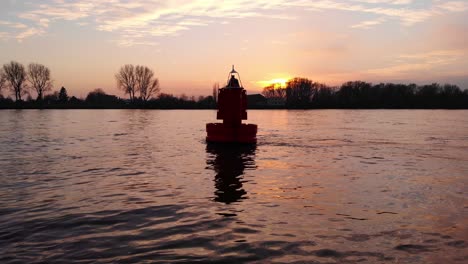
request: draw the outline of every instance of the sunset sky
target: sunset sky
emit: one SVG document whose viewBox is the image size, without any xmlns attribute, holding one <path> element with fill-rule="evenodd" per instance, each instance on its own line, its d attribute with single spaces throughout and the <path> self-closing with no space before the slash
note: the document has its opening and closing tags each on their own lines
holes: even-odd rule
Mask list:
<svg viewBox="0 0 468 264">
<path fill-rule="evenodd" d="M 42 1 L 0 0 L 0 64 L 15 60 L 25 64 L 32 62 L 41 63 L 51 68 L 55 89 L 65 86 L 71 95 L 84 96 L 94 88 L 102 88 L 108 93 L 124 96 L 116 87 L 114 75 L 123 64 L 142 64 L 152 68 L 160 80 L 162 92 L 178 95 L 209 95 L 214 82 L 225 83 L 232 64 L 236 65 L 245 88 L 251 93 L 256 93 L 272 79 L 285 79 L 298 76 L 334 85 L 350 80 L 361 80 L 373 82 L 397 82 L 410 83 L 449 82 L 468 89 L 468 1 L 436 0 L 321 0 L 315 1 L 295 0 L 181 1 L 117 0 L 102 1 L 90 0 L 46 0 Z"/>
</svg>

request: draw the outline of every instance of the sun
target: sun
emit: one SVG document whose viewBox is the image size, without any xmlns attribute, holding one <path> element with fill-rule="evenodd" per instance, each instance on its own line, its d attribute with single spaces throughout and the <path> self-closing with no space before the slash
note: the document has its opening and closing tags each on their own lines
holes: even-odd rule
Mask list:
<svg viewBox="0 0 468 264">
<path fill-rule="evenodd" d="M 262 81 L 258 81 L 257 83 L 264 87 L 273 85 L 276 88 L 282 88 L 286 87 L 286 85 L 289 80 L 289 78 L 274 78 L 274 79 Z"/>
<path fill-rule="evenodd" d="M 276 78 L 278 79 L 274 79 L 270 80 L 270 85 L 273 85 L 281 87 L 286 87 L 286 83 L 288 82 L 288 79 L 282 78 Z"/>
</svg>

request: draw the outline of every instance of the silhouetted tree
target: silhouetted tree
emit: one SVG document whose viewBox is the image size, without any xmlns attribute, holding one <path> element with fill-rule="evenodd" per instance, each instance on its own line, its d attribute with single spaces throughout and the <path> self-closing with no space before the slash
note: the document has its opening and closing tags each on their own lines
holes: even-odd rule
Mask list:
<svg viewBox="0 0 468 264">
<path fill-rule="evenodd" d="M 418 93 L 418 95 L 428 97 L 433 97 L 440 93 L 441 88 L 439 84 L 437 83 L 433 83 L 429 85 L 425 85 L 419 88 Z"/>
<path fill-rule="evenodd" d="M 315 108 L 330 108 L 334 106 L 332 105 L 336 105 L 336 94 L 335 89 L 327 86 L 328 85 L 322 84 L 317 84 L 317 90 L 315 95 L 312 100 L 313 106 Z"/>
<path fill-rule="evenodd" d="M 205 96 L 199 96 L 198 101 L 197 99 L 197 104 L 198 108 L 207 109 L 211 109 L 215 107 L 216 105 L 215 100 L 214 102 L 214 97 L 210 95 L 210 96 L 203 97 Z"/>
<path fill-rule="evenodd" d="M 280 83 L 276 83 L 278 84 L 272 84 L 267 86 L 263 88 L 262 95 L 266 98 L 280 98 L 284 99 L 286 96 L 286 88 L 282 87 Z"/>
<path fill-rule="evenodd" d="M 447 108 L 458 108 L 463 107 L 463 99 L 468 97 L 465 97 L 462 91 L 458 86 L 449 84 L 446 84 L 441 87 L 439 96 L 440 107 Z M 464 103 L 468 106 L 468 101 Z"/>
<path fill-rule="evenodd" d="M 102 89 L 98 88 L 89 93 L 86 98 L 85 101 L 88 105 L 99 107 L 103 107 L 107 108 L 114 107 L 121 105 L 121 100 L 117 97 L 113 95 L 109 95 L 105 93 Z"/>
<path fill-rule="evenodd" d="M 154 72 L 146 66 L 137 65 L 135 68 L 135 82 L 136 88 L 140 94 L 140 100 L 145 102 L 149 99 L 157 94 L 160 90 L 159 84 L 159 80 L 154 76 Z"/>
<path fill-rule="evenodd" d="M 58 100 L 62 103 L 66 103 L 68 100 L 68 95 L 67 91 L 65 87 L 62 87 L 59 92 L 58 96 Z"/>
<path fill-rule="evenodd" d="M 218 96 L 219 90 L 219 83 L 214 83 L 213 87 L 212 96 L 213 99 L 215 104 L 217 103 Z"/>
<path fill-rule="evenodd" d="M 417 91 L 416 94 L 418 98 L 418 107 L 423 108 L 440 107 L 440 102 L 438 96 L 441 92 L 441 88 L 439 84 L 437 83 L 431 83 L 433 84 L 420 86 Z"/>
<path fill-rule="evenodd" d="M 416 85 L 412 84 L 408 85 L 400 84 L 386 83 L 388 84 L 383 85 L 380 90 L 377 90 L 381 99 L 379 104 L 381 107 L 392 108 L 411 107 L 416 87 Z M 376 86 L 374 86 L 374 90 L 376 90 Z"/>
<path fill-rule="evenodd" d="M 28 65 L 28 80 L 30 83 L 32 88 L 34 88 L 37 93 L 37 99 L 38 101 L 42 100 L 43 96 L 44 93 L 51 90 L 52 88 L 52 83 L 50 75 L 50 69 L 45 66 L 41 64 L 33 63 L 32 63 Z"/>
<path fill-rule="evenodd" d="M 375 84 L 359 81 L 345 82 L 340 88 L 332 87 L 304 78 L 296 78 L 288 81 L 286 89 L 277 84 L 265 87 L 263 94 L 268 97 L 279 98 L 286 98 L 286 108 L 293 108 L 417 108 L 433 108 L 468 109 L 468 90 L 462 90 L 458 86 L 449 84 L 442 85 L 435 83 L 427 85 L 384 83 Z M 183 94 L 178 97 L 168 94 L 160 94 L 157 98 L 145 97 L 144 87 L 145 83 L 154 83 L 155 77 L 146 78 L 155 75 L 147 74 L 151 71 L 143 66 L 137 66 L 142 75 L 138 81 L 136 68 L 130 65 L 133 70 L 133 77 L 128 77 L 134 80 L 134 92 L 140 92 L 141 101 L 145 104 L 128 106 L 124 101 L 113 95 L 108 95 L 101 89 L 96 89 L 88 94 L 86 101 L 73 97 L 68 100 L 68 94 L 64 87 L 59 91 L 49 95 L 43 94 L 43 103 L 27 102 L 20 104 L 15 104 L 11 98 L 5 98 L 0 92 L 0 108 L 33 108 L 37 107 L 46 108 L 129 108 L 138 107 L 172 109 L 177 108 L 181 109 L 212 108 L 216 106 L 215 99 L 217 95 L 218 84 L 213 85 L 213 96 L 201 96 L 197 98 Z M 21 81 L 21 65 L 13 62 L 0 68 L 0 75 L 5 80 L 0 82 L 0 86 L 8 86 L 14 91 L 12 83 L 3 69 L 12 68 L 18 69 Z M 257 108 L 272 107 L 266 103 L 266 97 L 258 95 L 248 95 L 248 105 Z M 21 83 L 21 96 L 27 95 L 25 83 Z M 130 97 L 136 101 L 135 93 Z M 17 101 L 21 101 L 16 91 Z M 143 94 L 139 87 L 143 87 Z M 142 82 L 143 86 L 136 84 Z M 15 78 L 13 83 L 17 84 Z"/>
<path fill-rule="evenodd" d="M 311 80 L 305 78 L 301 78 L 295 77 L 297 78 L 292 79 L 287 82 L 286 93 L 286 104 L 290 107 L 294 107 L 303 108 L 308 107 L 311 99 L 316 91 L 314 84 Z"/>
<path fill-rule="evenodd" d="M 440 94 L 447 97 L 456 96 L 462 95 L 462 92 L 458 86 L 449 84 L 445 84 L 441 89 Z"/>
<path fill-rule="evenodd" d="M 24 66 L 18 62 L 12 61 L 10 63 L 6 64 L 3 65 L 4 77 L 9 83 L 11 90 L 14 92 L 16 101 L 20 101 L 22 100 L 22 96 L 27 93 L 27 88 L 25 85 L 26 76 L 26 72 Z"/>
<path fill-rule="evenodd" d="M 12 108 L 14 105 L 14 101 L 9 97 L 5 98 L 1 93 L 0 96 L 0 109 L 3 108 Z"/>
<path fill-rule="evenodd" d="M 72 105 L 79 105 L 83 103 L 83 100 L 78 98 L 74 96 L 73 96 L 69 99 L 69 103 Z"/>
<path fill-rule="evenodd" d="M 286 104 L 286 108 L 391 108 L 468 108 L 468 92 L 463 92 L 458 86 L 447 84 L 442 86 L 436 83 L 428 85 L 419 86 L 415 84 L 408 84 L 380 83 L 375 85 L 361 81 L 353 81 L 344 83 L 339 89 L 315 82 L 302 78 L 296 78 L 289 81 L 286 89 L 279 89 L 273 85 L 265 87 L 262 93 L 265 97 L 272 98 L 276 98 L 281 96 L 278 92 L 286 90 L 286 95 L 287 99 Z"/>
<path fill-rule="evenodd" d="M 125 93 L 129 95 L 131 101 L 134 103 L 137 84 L 136 76 L 135 72 L 135 68 L 132 64 L 129 64 L 122 66 L 119 71 L 116 75 L 115 77 L 117 81 L 117 85 L 119 89 L 123 90 Z"/>
<path fill-rule="evenodd" d="M 272 98 L 276 97 L 275 89 L 275 85 L 273 84 L 270 85 L 263 88 L 262 95 L 266 98 Z"/>
<path fill-rule="evenodd" d="M 27 94 L 26 97 L 25 102 L 32 102 L 33 100 L 32 96 L 29 94 Z"/>
<path fill-rule="evenodd" d="M 276 87 L 275 92 L 275 96 L 279 98 L 283 98 L 282 99 L 286 98 L 286 89 L 285 87 L 281 87 L 281 85 L 280 85 Z"/>
<path fill-rule="evenodd" d="M 180 100 L 176 97 L 171 94 L 169 94 L 161 93 L 158 97 L 158 102 L 160 107 L 163 108 L 174 108 L 179 106 L 180 102 Z"/>
<path fill-rule="evenodd" d="M 184 93 L 182 93 L 179 98 L 180 98 L 180 100 L 184 101 L 188 101 L 189 100 L 187 95 Z"/>
<path fill-rule="evenodd" d="M 2 90 L 5 85 L 6 81 L 6 77 L 4 72 L 2 67 L 1 69 L 0 67 L 0 96 L 2 91 Z"/>
<path fill-rule="evenodd" d="M 118 88 L 122 90 L 129 95 L 131 101 L 134 102 L 136 98 L 136 93 L 139 92 L 139 99 L 145 102 L 152 97 L 154 97 L 160 91 L 159 80 L 154 76 L 154 72 L 146 66 L 137 65 L 136 67 L 130 64 L 128 64 L 121 67 L 119 71 L 115 76 L 117 81 Z"/>
<path fill-rule="evenodd" d="M 358 105 L 364 105 L 368 104 L 369 99 L 370 89 L 372 88 L 372 84 L 367 82 L 359 81 L 351 81 L 343 84 L 340 89 L 338 93 L 339 98 L 342 106 L 346 108 L 355 108 L 360 106 Z"/>
<path fill-rule="evenodd" d="M 43 100 L 45 102 L 48 104 L 54 104 L 58 102 L 59 100 L 59 93 L 56 91 L 55 91 L 51 94 L 44 95 Z"/>
</svg>

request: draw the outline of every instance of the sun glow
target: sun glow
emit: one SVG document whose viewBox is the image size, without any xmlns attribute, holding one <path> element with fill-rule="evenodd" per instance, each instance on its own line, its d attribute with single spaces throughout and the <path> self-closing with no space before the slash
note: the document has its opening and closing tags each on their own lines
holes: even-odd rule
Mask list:
<svg viewBox="0 0 468 264">
<path fill-rule="evenodd" d="M 286 85 L 290 78 L 277 78 L 273 79 L 264 81 L 258 81 L 257 83 L 263 87 L 270 86 L 272 85 L 276 87 L 274 88 L 282 88 L 286 87 Z"/>
</svg>

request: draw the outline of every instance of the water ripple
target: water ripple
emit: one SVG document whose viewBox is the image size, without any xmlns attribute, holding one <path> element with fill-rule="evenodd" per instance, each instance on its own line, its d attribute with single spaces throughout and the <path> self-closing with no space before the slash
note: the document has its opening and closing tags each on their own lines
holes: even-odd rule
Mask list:
<svg viewBox="0 0 468 264">
<path fill-rule="evenodd" d="M 249 121 L 259 124 L 259 143 L 256 147 L 204 144 L 204 124 L 215 117 L 214 111 L 152 111 L 136 110 L 34 111 L 0 111 L 0 259 L 0 263 L 151 263 L 186 262 L 241 263 L 460 263 L 466 263 L 467 233 L 467 158 L 468 135 L 462 124 L 468 123 L 466 111 L 249 111 Z M 448 118 L 452 120 L 449 127 L 443 122 Z"/>
</svg>

